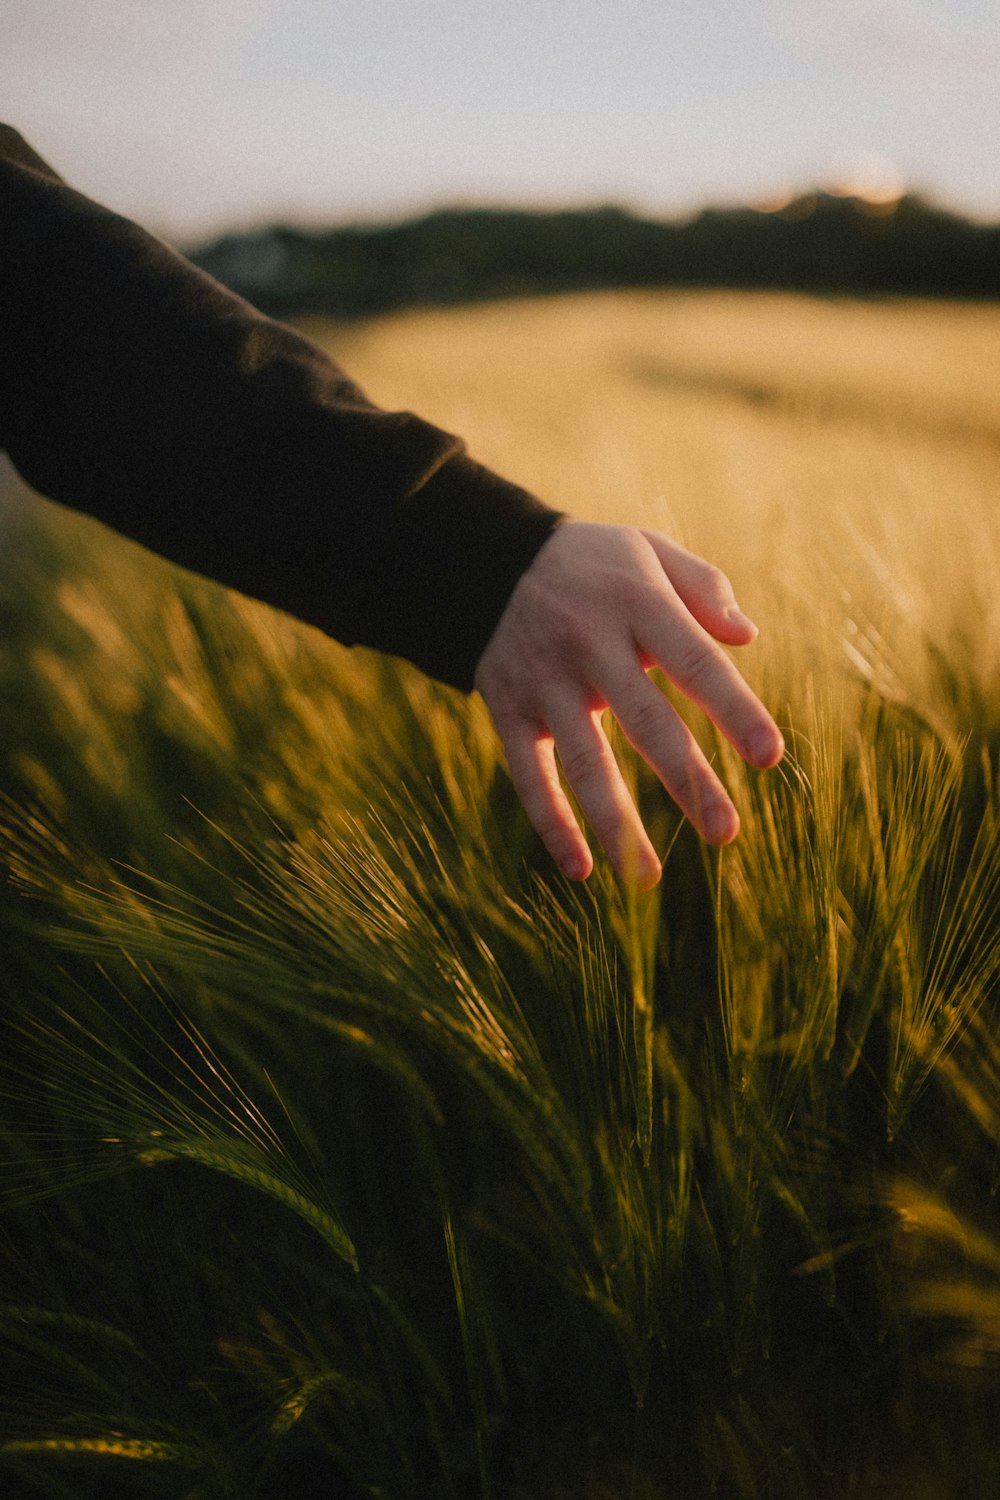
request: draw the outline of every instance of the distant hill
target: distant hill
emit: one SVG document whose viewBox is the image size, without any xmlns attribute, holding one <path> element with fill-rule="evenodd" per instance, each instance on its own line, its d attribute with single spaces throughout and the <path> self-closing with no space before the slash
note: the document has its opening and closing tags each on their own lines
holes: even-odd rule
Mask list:
<svg viewBox="0 0 1000 1500">
<path fill-rule="evenodd" d="M 708 209 L 688 221 L 655 221 L 613 206 L 555 212 L 480 208 L 443 210 L 397 224 L 337 227 L 313 233 L 283 226 L 222 238 L 194 252 L 192 258 L 222 282 L 276 316 L 312 313 L 357 317 L 412 305 L 442 305 L 507 296 L 619 287 L 717 287 L 785 289 L 867 295 L 899 294 L 991 299 L 1000 296 L 1000 225 L 977 225 L 910 194 L 887 204 L 819 191 L 798 197 L 772 212 L 752 208 Z"/>
</svg>

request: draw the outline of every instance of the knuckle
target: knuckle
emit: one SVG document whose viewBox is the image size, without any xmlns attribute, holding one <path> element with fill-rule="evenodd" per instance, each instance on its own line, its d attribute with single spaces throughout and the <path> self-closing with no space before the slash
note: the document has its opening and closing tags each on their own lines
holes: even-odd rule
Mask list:
<svg viewBox="0 0 1000 1500">
<path fill-rule="evenodd" d="M 546 656 L 563 649 L 575 651 L 589 638 L 591 628 L 586 611 L 575 594 L 567 589 L 548 586 L 541 580 L 527 577 L 521 579 L 522 595 L 519 601 L 519 617 L 533 653 L 541 652 Z"/>
<path fill-rule="evenodd" d="M 571 785 L 577 787 L 588 782 L 599 772 L 602 764 L 602 758 L 599 752 L 591 746 L 582 745 L 559 750 L 559 758 L 565 776 Z"/>
<path fill-rule="evenodd" d="M 564 606 L 552 610 L 549 622 L 548 638 L 550 647 L 561 660 L 580 660 L 589 652 L 592 628 L 586 616 L 573 606 Z"/>
<path fill-rule="evenodd" d="M 729 603 L 734 596 L 732 586 L 727 574 L 714 564 L 706 564 L 705 575 L 705 584 L 707 591 L 714 595 L 720 602 Z"/>
<path fill-rule="evenodd" d="M 498 723 L 501 716 L 508 718 L 515 714 L 517 701 L 523 695 L 516 677 L 507 664 L 492 657 L 487 652 L 481 657 L 474 674 L 474 687 L 489 707 L 494 718 Z"/>
<path fill-rule="evenodd" d="M 664 728 L 665 715 L 667 711 L 665 701 L 657 694 L 656 698 L 644 695 L 623 706 L 620 720 L 622 727 L 631 738 L 642 744 L 646 744 L 656 739 Z"/>
<path fill-rule="evenodd" d="M 680 649 L 676 657 L 671 675 L 680 686 L 687 689 L 696 689 L 710 682 L 717 672 L 718 660 L 715 649 L 707 642 L 700 640 L 694 640 Z"/>
<path fill-rule="evenodd" d="M 645 568 L 636 568 L 630 572 L 621 574 L 615 582 L 619 599 L 627 614 L 637 620 L 659 617 L 663 611 L 665 603 L 673 596 L 674 589 L 661 570 L 655 572 Z"/>
<path fill-rule="evenodd" d="M 500 738 L 505 745 L 511 745 L 521 738 L 525 725 L 524 717 L 518 708 L 513 704 L 505 702 L 501 699 L 492 701 L 487 697 L 487 703 L 494 726 Z"/>
</svg>

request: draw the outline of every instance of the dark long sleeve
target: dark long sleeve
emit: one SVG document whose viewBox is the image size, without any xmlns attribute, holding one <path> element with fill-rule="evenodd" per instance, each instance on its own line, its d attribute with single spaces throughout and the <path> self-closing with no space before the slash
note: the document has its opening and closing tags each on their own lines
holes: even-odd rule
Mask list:
<svg viewBox="0 0 1000 1500">
<path fill-rule="evenodd" d="M 478 659 L 517 580 L 560 519 L 558 513 L 469 459 L 460 440 L 410 414 L 382 412 L 316 346 L 234 296 L 145 231 L 73 191 L 11 130 L 0 125 L 0 442 L 26 480 L 51 498 L 87 512 L 173 561 L 294 614 L 348 644 L 360 643 L 406 657 L 433 675 L 468 690 Z"/>
</svg>

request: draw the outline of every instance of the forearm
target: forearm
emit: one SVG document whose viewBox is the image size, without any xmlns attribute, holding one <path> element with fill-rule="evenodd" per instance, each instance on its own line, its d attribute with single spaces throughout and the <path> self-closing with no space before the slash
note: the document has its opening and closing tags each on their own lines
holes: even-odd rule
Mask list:
<svg viewBox="0 0 1000 1500">
<path fill-rule="evenodd" d="M 461 441 L 407 413 L 383 413 L 317 348 L 224 290 L 154 238 L 69 189 L 9 131 L 0 133 L 0 295 L 4 336 L 0 365 L 0 441 L 29 482 L 57 500 L 81 508 L 171 559 L 298 615 L 338 637 L 407 656 L 433 674 L 465 687 L 514 585 L 558 520 L 558 515 L 465 457 Z"/>
</svg>

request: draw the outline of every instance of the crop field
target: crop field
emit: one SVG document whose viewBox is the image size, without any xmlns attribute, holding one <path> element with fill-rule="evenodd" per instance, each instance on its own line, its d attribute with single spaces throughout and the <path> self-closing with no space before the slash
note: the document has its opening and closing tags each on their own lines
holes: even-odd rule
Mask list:
<svg viewBox="0 0 1000 1500">
<path fill-rule="evenodd" d="M 702 847 L 645 768 L 623 755 L 665 867 L 657 892 L 624 890 L 602 864 L 583 888 L 554 871 L 516 804 L 484 706 L 170 566 L 0 474 L 0 1131 L 0 1494 L 29 1497 L 323 1500 L 980 1500 L 1000 1491 L 1000 695 L 1000 307 L 720 293 L 640 293 L 513 302 L 308 328 L 384 406 L 409 408 L 466 437 L 473 455 L 576 515 L 661 527 L 725 568 L 761 635 L 739 662 L 784 729 L 790 752 L 774 772 L 750 771 L 690 712 L 742 812 L 743 833 L 723 851 Z"/>
</svg>

